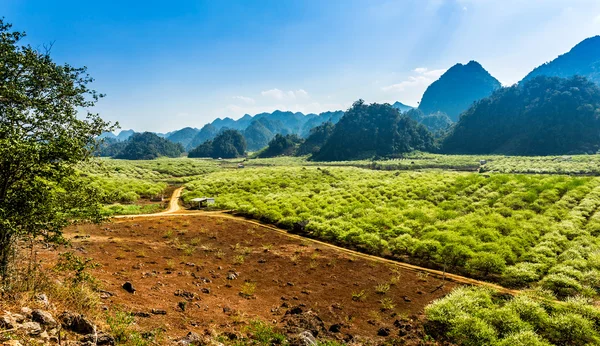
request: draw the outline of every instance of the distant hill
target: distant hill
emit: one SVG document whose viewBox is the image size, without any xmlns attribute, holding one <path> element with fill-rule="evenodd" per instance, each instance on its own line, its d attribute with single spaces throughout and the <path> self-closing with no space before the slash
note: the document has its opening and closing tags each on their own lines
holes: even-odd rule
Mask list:
<svg viewBox="0 0 600 346">
<path fill-rule="evenodd" d="M 139 160 L 147 160 L 157 158 L 162 156 L 171 157 L 178 157 L 183 153 L 184 149 L 182 145 L 174 143 L 151 132 L 146 132 L 142 133 L 135 133 L 128 139 L 124 148 L 113 157 L 118 159 Z M 121 143 L 117 143 L 118 145 L 122 145 Z"/>
<path fill-rule="evenodd" d="M 488 73 L 478 62 L 471 61 L 465 65 L 458 63 L 445 72 L 438 80 L 434 82 L 426 89 L 418 108 L 426 115 L 438 112 L 443 112 L 453 121 L 457 121 L 461 113 L 469 108 L 474 102 L 490 95 L 495 90 L 501 87 L 500 82 Z"/>
<path fill-rule="evenodd" d="M 397 109 L 401 112 L 405 112 L 410 110 L 414 108 L 413 107 L 406 105 L 398 101 L 397 101 L 391 106 Z"/>
<path fill-rule="evenodd" d="M 186 150 L 191 150 L 195 148 L 201 144 L 207 141 L 215 138 L 219 131 L 211 124 L 207 124 L 203 127 L 198 132 L 187 145 Z"/>
<path fill-rule="evenodd" d="M 539 76 L 521 84 L 497 90 L 489 97 L 479 101 L 464 114 L 443 143 L 442 151 L 446 153 L 475 154 L 544 155 L 558 155 L 582 153 L 596 153 L 600 147 L 600 87 L 583 77 L 573 77 L 569 79 L 554 77 Z"/>
<path fill-rule="evenodd" d="M 201 131 L 197 129 L 189 127 L 185 127 L 185 128 L 169 133 L 166 138 L 172 142 L 177 143 L 181 143 L 184 148 L 188 148 L 188 146 L 192 141 L 196 135 Z"/>
<path fill-rule="evenodd" d="M 312 158 L 317 161 L 335 161 L 370 158 L 376 156 L 388 157 L 415 150 L 428 151 L 434 149 L 433 135 L 426 128 L 388 104 L 365 104 L 363 100 L 359 100 L 351 107 L 334 127 L 333 131 L 319 151 Z"/>
<path fill-rule="evenodd" d="M 209 140 L 188 152 L 188 157 L 193 158 L 211 157 L 214 158 L 234 158 L 244 156 L 246 151 L 246 142 L 243 136 L 238 130 L 229 129 L 220 132 L 213 140 Z"/>
<path fill-rule="evenodd" d="M 575 46 L 568 52 L 560 56 L 555 59 L 536 68 L 525 77 L 522 82 L 530 80 L 537 76 L 544 76 L 568 78 L 577 75 L 585 77 L 594 82 L 600 85 L 600 35 L 585 39 Z"/>
<path fill-rule="evenodd" d="M 98 136 L 99 139 L 112 139 L 118 141 L 125 141 L 129 139 L 135 132 L 134 130 L 125 130 L 123 131 L 122 131 L 117 135 L 111 132 L 105 132 Z"/>
<path fill-rule="evenodd" d="M 121 141 L 125 141 L 129 139 L 134 133 L 135 135 L 135 131 L 130 129 L 131 130 L 124 130 L 119 133 L 116 137 L 117 140 Z"/>
</svg>

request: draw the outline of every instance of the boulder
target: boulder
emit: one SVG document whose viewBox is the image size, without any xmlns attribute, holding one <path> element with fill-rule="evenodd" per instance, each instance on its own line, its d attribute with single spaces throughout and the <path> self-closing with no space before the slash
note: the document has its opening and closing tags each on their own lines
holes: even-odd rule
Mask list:
<svg viewBox="0 0 600 346">
<path fill-rule="evenodd" d="M 122 286 L 123 289 L 127 291 L 127 292 L 132 294 L 135 293 L 136 290 L 131 282 L 125 282 Z"/>
<path fill-rule="evenodd" d="M 8 313 L 0 317 L 0 329 L 2 330 L 6 330 L 13 329 L 17 328 L 18 324 L 14 317 L 10 314 Z"/>
<path fill-rule="evenodd" d="M 26 322 L 21 325 L 21 329 L 24 331 L 29 335 L 38 335 L 42 333 L 42 328 L 38 322 Z"/>
<path fill-rule="evenodd" d="M 95 333 L 95 325 L 88 319 L 83 315 L 65 311 L 59 317 L 62 323 L 61 323 L 64 328 L 73 332 L 85 335 Z"/>
<path fill-rule="evenodd" d="M 57 322 L 49 312 L 40 309 L 36 309 L 32 311 L 32 317 L 31 317 L 34 322 L 36 322 L 40 323 L 40 325 L 53 327 L 57 325 Z"/>
<path fill-rule="evenodd" d="M 89 334 L 84 336 L 81 340 L 82 343 L 90 343 L 94 345 L 106 345 L 111 346 L 116 344 L 115 339 L 109 334 L 102 332 L 98 332 L 96 335 L 95 333 Z"/>
<path fill-rule="evenodd" d="M 310 331 L 303 331 L 303 332 L 299 334 L 299 338 L 301 342 L 302 342 L 304 346 L 310 346 L 317 345 L 317 341 Z"/>
</svg>

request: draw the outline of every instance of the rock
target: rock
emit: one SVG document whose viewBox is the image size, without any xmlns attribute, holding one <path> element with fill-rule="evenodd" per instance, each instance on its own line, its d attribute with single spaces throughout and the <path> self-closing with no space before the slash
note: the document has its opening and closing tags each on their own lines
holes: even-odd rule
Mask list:
<svg viewBox="0 0 600 346">
<path fill-rule="evenodd" d="M 409 297 L 405 296 L 403 296 L 403 300 L 406 302 L 411 302 L 411 299 Z"/>
<path fill-rule="evenodd" d="M 167 314 L 166 310 L 156 309 L 152 309 L 151 312 L 152 314 L 159 315 L 165 315 Z"/>
<path fill-rule="evenodd" d="M 32 335 L 38 335 L 42 332 L 42 328 L 38 322 L 26 322 L 21 325 L 21 329 L 25 331 L 27 334 Z"/>
<path fill-rule="evenodd" d="M 138 317 L 146 318 L 150 318 L 151 316 L 151 314 L 147 312 L 133 312 L 132 315 Z"/>
<path fill-rule="evenodd" d="M 299 307 L 297 306 L 292 308 L 286 312 L 286 315 L 289 314 L 293 315 L 298 314 L 300 314 L 304 311 Z"/>
<path fill-rule="evenodd" d="M 57 325 L 56 321 L 50 313 L 40 309 L 36 309 L 32 311 L 32 320 L 41 324 L 42 325 L 46 326 L 50 326 L 52 327 Z"/>
<path fill-rule="evenodd" d="M 1 344 L 4 346 L 22 346 L 22 344 L 17 340 L 7 340 L 9 341 L 5 341 Z"/>
<path fill-rule="evenodd" d="M 95 333 L 95 325 L 88 319 L 83 315 L 65 311 L 59 317 L 62 323 L 61 323 L 64 328 L 73 332 L 85 335 Z"/>
<path fill-rule="evenodd" d="M 108 345 L 110 346 L 115 345 L 115 339 L 110 335 L 106 333 L 102 332 L 98 332 L 97 334 L 93 334 L 95 333 L 85 335 L 81 340 L 82 343 L 90 343 L 93 345 Z"/>
<path fill-rule="evenodd" d="M 28 318 L 30 318 L 32 313 L 32 310 L 28 307 L 22 307 L 21 309 L 21 313 Z"/>
<path fill-rule="evenodd" d="M 136 290 L 131 282 L 125 282 L 122 286 L 122 288 L 126 290 L 129 293 L 134 294 Z"/>
<path fill-rule="evenodd" d="M 230 273 L 227 275 L 227 279 L 229 280 L 233 280 L 237 279 L 238 275 L 235 274 L 237 273 Z"/>
<path fill-rule="evenodd" d="M 43 331 L 38 337 L 44 340 L 45 341 L 49 341 L 50 337 L 47 331 Z"/>
<path fill-rule="evenodd" d="M 197 295 L 192 292 L 181 290 L 180 291 L 179 289 L 175 291 L 174 295 L 177 296 L 185 298 L 187 300 L 193 300 L 195 297 Z"/>
<path fill-rule="evenodd" d="M 36 301 L 44 305 L 44 306 L 48 306 L 49 305 L 49 301 L 47 295 L 43 293 L 38 293 L 40 294 L 36 294 L 34 298 L 35 298 Z"/>
<path fill-rule="evenodd" d="M 6 314 L 0 317 L 0 329 L 6 330 L 10 329 L 14 329 L 19 325 L 13 316 L 9 314 Z"/>
<path fill-rule="evenodd" d="M 182 345 L 189 345 L 198 344 L 203 341 L 201 337 L 197 334 L 193 332 L 189 332 L 185 337 L 179 340 L 177 344 Z"/>
<path fill-rule="evenodd" d="M 11 317 L 15 319 L 17 323 L 23 323 L 25 321 L 26 317 L 23 315 L 15 313 L 11 314 Z"/>
<path fill-rule="evenodd" d="M 298 234 L 307 234 L 310 233 L 306 231 L 306 226 L 308 225 L 309 221 L 307 220 L 302 220 L 304 221 L 296 222 L 293 225 L 293 227 L 291 233 Z"/>
<path fill-rule="evenodd" d="M 298 335 L 301 342 L 306 346 L 310 346 L 317 345 L 317 341 L 310 331 L 304 331 Z"/>
<path fill-rule="evenodd" d="M 178 307 L 183 311 L 185 311 L 187 304 L 187 302 L 185 301 L 180 301 L 182 302 L 178 302 Z"/>
<path fill-rule="evenodd" d="M 330 326 L 329 331 L 330 332 L 335 333 L 339 333 L 341 330 L 342 325 L 340 324 L 334 324 Z"/>
<path fill-rule="evenodd" d="M 390 329 L 385 327 L 383 327 L 378 330 L 377 335 L 380 336 L 386 337 L 390 335 Z"/>
<path fill-rule="evenodd" d="M 227 307 L 223 307 L 223 312 L 227 314 L 232 312 L 231 308 L 226 306 Z"/>
<path fill-rule="evenodd" d="M 201 292 L 205 294 L 210 294 L 210 289 L 205 287 L 201 289 Z"/>
</svg>

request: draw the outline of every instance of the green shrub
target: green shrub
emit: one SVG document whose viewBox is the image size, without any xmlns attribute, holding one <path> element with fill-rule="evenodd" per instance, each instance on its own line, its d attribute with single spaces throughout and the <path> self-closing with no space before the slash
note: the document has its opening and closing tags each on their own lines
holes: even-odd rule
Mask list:
<svg viewBox="0 0 600 346">
<path fill-rule="evenodd" d="M 495 345 L 499 346 L 551 346 L 551 344 L 533 331 L 531 330 L 526 330 L 510 334 L 501 340 Z"/>
<path fill-rule="evenodd" d="M 552 291 L 557 297 L 562 298 L 575 295 L 582 292 L 583 286 L 575 279 L 566 275 L 561 273 L 555 274 L 550 274 L 544 277 L 540 282 L 541 287 L 548 290 Z"/>
<path fill-rule="evenodd" d="M 470 273 L 477 274 L 481 273 L 485 276 L 492 274 L 499 274 L 503 272 L 506 266 L 505 260 L 500 256 L 496 254 L 490 253 L 476 253 L 466 264 L 466 268 Z"/>
</svg>

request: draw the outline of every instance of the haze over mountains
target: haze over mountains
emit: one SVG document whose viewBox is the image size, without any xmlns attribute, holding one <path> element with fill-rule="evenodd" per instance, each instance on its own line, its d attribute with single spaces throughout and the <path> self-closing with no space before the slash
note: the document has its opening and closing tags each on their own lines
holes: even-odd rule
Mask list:
<svg viewBox="0 0 600 346">
<path fill-rule="evenodd" d="M 585 142 L 570 146 L 556 143 L 542 133 L 547 129 L 551 129 L 556 137 L 565 132 L 576 136 L 579 125 L 584 124 L 595 129 L 598 123 L 586 118 L 596 114 L 600 100 L 593 84 L 586 83 L 585 78 L 594 83 L 600 83 L 600 35 L 582 41 L 566 53 L 534 69 L 517 85 L 506 89 L 478 62 L 458 63 L 449 69 L 427 88 L 418 107 L 414 108 L 397 101 L 391 107 L 424 127 L 446 144 L 441 147 L 456 153 L 467 152 L 481 152 L 545 154 L 556 153 L 562 150 L 591 152 L 599 146 Z M 244 138 L 249 151 L 256 151 L 266 147 L 276 135 L 294 135 L 306 139 L 316 127 L 328 123 L 327 131 L 317 131 L 320 135 L 318 144 L 303 152 L 314 152 L 323 145 L 330 149 L 337 146 L 331 143 L 325 145 L 325 134 L 337 133 L 340 140 L 349 141 L 339 133 L 358 133 L 351 130 L 352 122 L 345 122 L 343 131 L 333 128 L 343 117 L 345 112 L 340 110 L 314 114 L 276 110 L 271 113 L 247 114 L 236 120 L 231 118 L 217 119 L 199 129 L 188 127 L 170 133 L 157 135 L 182 146 L 185 150 L 189 151 L 214 138 L 225 130 L 238 130 Z M 538 130 L 536 142 L 526 141 L 522 132 L 518 136 L 519 120 Z M 127 130 L 115 135 L 111 133 L 102 135 L 112 142 L 124 141 L 133 134 L 134 130 Z M 567 100 L 549 97 L 536 88 L 536 83 L 544 85 L 546 92 L 560 92 Z M 377 122 L 412 127 L 413 123 L 400 119 L 385 119 Z M 583 80 L 566 81 L 549 79 L 538 79 L 539 76 L 567 78 L 582 76 Z M 384 130 L 364 123 L 369 130 L 360 134 L 377 136 L 376 132 Z M 492 130 L 491 124 L 504 131 L 502 139 Z M 580 124 L 573 127 L 566 116 L 575 117 Z M 404 133 L 419 133 L 416 137 L 425 138 L 417 127 Z M 395 142 L 410 143 L 399 139 L 396 134 L 391 134 L 385 138 L 394 138 Z M 368 110 L 389 113 L 388 109 L 373 107 Z M 338 159 L 337 154 L 320 155 L 329 159 Z M 586 130 L 588 141 L 593 141 L 595 137 Z M 568 87 L 590 89 L 582 93 Z M 486 145 L 486 136 L 490 136 L 493 145 Z M 433 144 L 419 145 L 415 147 L 432 148 Z M 114 156 L 115 148 L 105 152 Z M 378 117 L 378 112 L 364 115 Z M 524 150 L 522 145 L 531 145 L 530 149 Z M 471 145 L 478 141 L 479 150 Z M 542 143 L 547 146 L 546 150 L 539 148 Z M 470 143 L 464 138 L 470 138 L 476 142 Z M 372 147 L 371 152 L 382 153 Z M 530 110 L 523 110 L 528 105 L 532 105 Z M 584 114 L 583 119 L 574 116 Z M 289 136 L 288 141 L 297 141 Z M 560 127 L 569 128 L 561 132 Z M 355 119 L 365 119 L 363 115 Z M 562 113 L 556 113 L 559 108 Z"/>
</svg>

